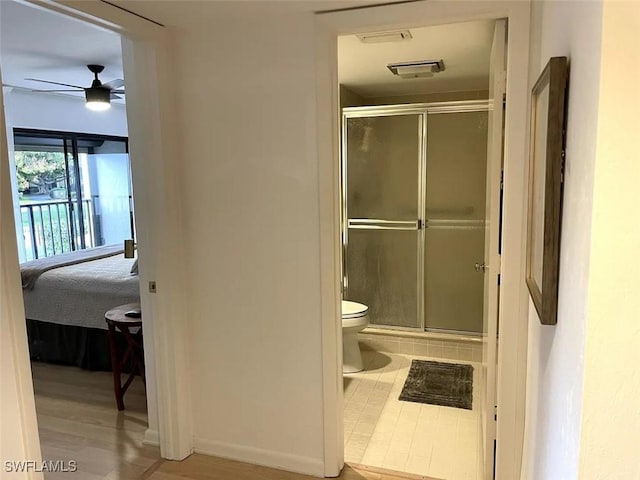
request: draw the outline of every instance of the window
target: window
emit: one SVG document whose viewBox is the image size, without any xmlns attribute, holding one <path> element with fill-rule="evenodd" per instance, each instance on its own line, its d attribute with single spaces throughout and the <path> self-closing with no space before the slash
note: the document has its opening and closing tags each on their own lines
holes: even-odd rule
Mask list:
<svg viewBox="0 0 640 480">
<path fill-rule="evenodd" d="M 134 228 L 132 193 L 127 139 L 123 137 L 112 137 L 86 134 L 14 129 L 14 156 L 19 197 L 22 239 L 26 261 L 96 246 L 121 243 L 125 238 L 133 238 Z"/>
</svg>

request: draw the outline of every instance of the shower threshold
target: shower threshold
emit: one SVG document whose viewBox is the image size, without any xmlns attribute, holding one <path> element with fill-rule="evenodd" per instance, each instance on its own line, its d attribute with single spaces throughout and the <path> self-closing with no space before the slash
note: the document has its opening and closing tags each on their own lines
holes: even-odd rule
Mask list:
<svg viewBox="0 0 640 480">
<path fill-rule="evenodd" d="M 426 331 L 419 329 L 399 329 L 395 327 L 375 325 L 366 328 L 360 333 L 375 335 L 382 335 L 391 337 L 421 339 L 427 339 L 449 341 L 459 341 L 473 343 L 482 343 L 482 334 L 474 332 L 470 332 L 452 331 L 436 329 L 427 329 Z"/>
</svg>

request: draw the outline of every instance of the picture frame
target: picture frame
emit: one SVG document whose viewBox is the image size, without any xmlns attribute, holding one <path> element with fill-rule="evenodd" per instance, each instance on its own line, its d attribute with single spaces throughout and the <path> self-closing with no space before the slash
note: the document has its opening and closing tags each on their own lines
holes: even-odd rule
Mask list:
<svg viewBox="0 0 640 480">
<path fill-rule="evenodd" d="M 529 180 L 527 218 L 526 283 L 541 323 L 545 325 L 556 325 L 557 321 L 560 245 L 564 157 L 565 105 L 568 77 L 568 63 L 566 57 L 552 57 L 547 64 L 533 87 L 531 97 L 531 131 L 529 153 Z"/>
</svg>

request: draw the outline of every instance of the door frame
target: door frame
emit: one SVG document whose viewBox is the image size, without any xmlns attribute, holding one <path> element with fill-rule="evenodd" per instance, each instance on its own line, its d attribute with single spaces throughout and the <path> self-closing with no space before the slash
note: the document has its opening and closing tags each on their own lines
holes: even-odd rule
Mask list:
<svg viewBox="0 0 640 480">
<path fill-rule="evenodd" d="M 323 364 L 324 446 L 325 476 L 337 476 L 344 464 L 343 437 L 342 334 L 340 308 L 341 260 L 340 234 L 341 230 L 339 146 L 340 142 L 340 123 L 337 66 L 337 37 L 341 35 L 454 23 L 476 20 L 507 18 L 510 27 L 507 45 L 507 104 L 505 117 L 503 239 L 501 274 L 500 329 L 499 361 L 497 375 L 497 402 L 500 406 L 497 425 L 496 479 L 503 480 L 519 478 L 522 459 L 526 378 L 527 330 L 527 295 L 524 286 L 523 254 L 526 187 L 528 80 L 530 5 L 529 1 L 443 2 L 429 2 L 406 3 L 316 13 L 315 22 L 317 129 L 321 265 L 321 293 Z"/>
<path fill-rule="evenodd" d="M 483 318 L 483 331 L 485 335 L 482 352 L 482 361 L 483 367 L 481 377 L 484 381 L 485 388 L 480 415 L 479 427 L 482 434 L 482 447 L 484 474 L 485 478 L 491 478 L 493 474 L 496 439 L 496 418 L 494 405 L 497 405 L 496 394 L 496 373 L 499 323 L 498 308 L 500 289 L 501 244 L 500 240 L 501 194 L 503 135 L 504 116 L 503 101 L 506 86 L 505 75 L 505 60 L 507 33 L 506 20 L 496 20 L 494 25 L 490 61 L 489 90 L 489 101 L 492 107 L 489 112 L 488 121 L 486 203 L 487 225 L 483 258 L 485 267 Z M 491 364 L 495 368 L 487 368 Z"/>
<path fill-rule="evenodd" d="M 145 434 L 145 443 L 160 445 L 161 457 L 177 460 L 184 459 L 193 452 L 188 359 L 188 321 L 184 267 L 185 259 L 182 222 L 179 215 L 181 202 L 177 183 L 180 177 L 179 167 L 171 160 L 176 157 L 177 145 L 171 121 L 175 116 L 171 76 L 172 68 L 167 53 L 171 47 L 167 29 L 104 2 L 69 0 L 22 0 L 35 7 L 74 18 L 121 35 L 124 70 L 127 81 L 127 113 L 131 169 L 135 203 L 137 240 L 140 265 L 141 304 L 146 318 L 144 343 L 147 374 L 147 396 L 149 427 Z M 16 371 L 22 392 L 18 406 L 22 414 L 22 423 L 30 458 L 39 458 L 39 433 L 31 427 L 35 420 L 35 414 L 23 310 L 18 308 L 22 301 L 21 290 L 14 285 L 3 285 L 0 295 L 14 307 L 7 321 L 14 332 Z M 3 229 L 3 255 L 18 258 L 14 229 Z M 151 293 L 142 287 L 152 280 L 156 282 L 158 293 Z M 13 207 L 2 204 L 3 216 L 13 216 Z M 1 160 L 3 164 L 7 161 L 6 142 L 2 142 Z M 0 111 L 1 116 L 4 124 L 4 111 Z M 19 277 L 13 275 L 16 285 Z M 32 478 L 42 478 L 34 473 Z"/>
</svg>

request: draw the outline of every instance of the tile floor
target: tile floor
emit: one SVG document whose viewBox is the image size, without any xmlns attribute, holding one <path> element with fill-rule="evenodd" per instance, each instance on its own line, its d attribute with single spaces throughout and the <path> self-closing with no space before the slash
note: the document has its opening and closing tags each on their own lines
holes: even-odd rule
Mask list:
<svg viewBox="0 0 640 480">
<path fill-rule="evenodd" d="M 474 391 L 473 410 L 468 410 L 402 401 L 398 399 L 409 370 L 412 359 L 443 360 L 424 356 L 370 351 L 363 352 L 365 371 L 344 375 L 344 393 L 345 461 L 448 480 L 481 480 L 480 472 L 479 401 L 482 390 L 479 379 L 480 363 L 456 361 L 460 363 L 471 363 L 474 367 Z"/>
</svg>

